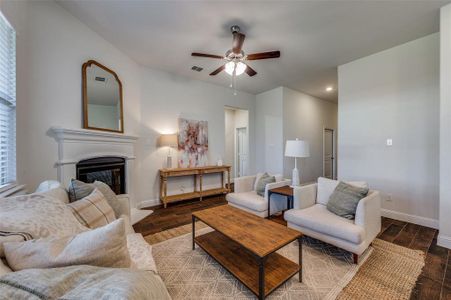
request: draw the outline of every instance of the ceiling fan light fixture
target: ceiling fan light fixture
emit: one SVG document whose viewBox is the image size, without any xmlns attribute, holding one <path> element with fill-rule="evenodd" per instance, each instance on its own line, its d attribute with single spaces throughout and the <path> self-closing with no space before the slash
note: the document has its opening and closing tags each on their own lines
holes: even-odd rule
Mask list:
<svg viewBox="0 0 451 300">
<path fill-rule="evenodd" d="M 225 66 L 225 72 L 232 76 L 235 69 L 235 75 L 238 76 L 242 74 L 243 74 L 246 69 L 246 64 L 239 62 L 229 61 L 231 62 L 226 63 Z"/>
</svg>

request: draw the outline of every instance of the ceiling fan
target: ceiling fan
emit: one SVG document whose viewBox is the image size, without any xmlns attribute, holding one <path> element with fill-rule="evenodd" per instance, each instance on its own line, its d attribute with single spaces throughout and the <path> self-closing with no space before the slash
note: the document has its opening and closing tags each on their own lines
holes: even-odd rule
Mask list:
<svg viewBox="0 0 451 300">
<path fill-rule="evenodd" d="M 246 61 L 276 58 L 280 57 L 280 51 L 273 51 L 258 53 L 250 54 L 246 55 L 242 48 L 245 38 L 245 34 L 240 33 L 240 27 L 236 25 L 231 27 L 231 30 L 233 37 L 232 49 L 227 51 L 224 56 L 208 54 L 198 53 L 192 53 L 192 56 L 212 58 L 225 60 L 227 62 L 220 67 L 209 74 L 210 76 L 214 76 L 224 70 L 230 75 L 234 77 L 242 74 L 245 72 L 252 77 L 258 73 L 248 65 L 247 66 Z"/>
</svg>

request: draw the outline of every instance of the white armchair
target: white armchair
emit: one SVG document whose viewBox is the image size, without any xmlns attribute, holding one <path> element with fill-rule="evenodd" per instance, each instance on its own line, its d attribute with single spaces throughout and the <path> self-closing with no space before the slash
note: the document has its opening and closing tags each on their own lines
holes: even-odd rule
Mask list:
<svg viewBox="0 0 451 300">
<path fill-rule="evenodd" d="M 230 205 L 251 213 L 261 217 L 268 217 L 268 190 L 278 187 L 289 185 L 292 181 L 283 179 L 282 175 L 272 175 L 276 178 L 276 182 L 272 183 L 266 185 L 265 190 L 264 197 L 262 197 L 256 193 L 256 187 L 258 180 L 263 173 L 252 176 L 247 176 L 236 178 L 234 180 L 234 192 L 226 195 L 226 199 Z M 271 213 L 272 213 L 286 209 L 286 201 L 278 201 L 277 197 L 281 197 L 278 195 L 271 195 Z"/>
<path fill-rule="evenodd" d="M 298 230 L 306 235 L 333 245 L 353 253 L 354 262 L 358 263 L 358 256 L 362 254 L 376 237 L 381 229 L 381 203 L 380 192 L 371 190 L 367 196 L 359 201 L 356 212 L 355 220 L 349 220 L 336 215 L 329 211 L 326 206 L 330 196 L 340 181 L 337 181 L 319 177 L 318 183 L 294 188 L 294 197 L 293 209 L 285 212 L 284 217 L 287 222 L 288 227 Z M 366 185 L 366 183 L 360 182 L 349 182 L 349 184 L 360 186 Z"/>
</svg>

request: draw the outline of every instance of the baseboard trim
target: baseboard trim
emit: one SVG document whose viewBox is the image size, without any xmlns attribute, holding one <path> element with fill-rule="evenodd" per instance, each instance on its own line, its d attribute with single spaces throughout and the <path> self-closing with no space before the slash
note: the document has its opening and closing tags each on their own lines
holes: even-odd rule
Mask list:
<svg viewBox="0 0 451 300">
<path fill-rule="evenodd" d="M 449 249 L 451 249 L 451 237 L 447 236 L 445 236 L 439 233 L 437 240 L 437 244 L 440 246 L 445 247 Z"/>
<path fill-rule="evenodd" d="M 439 221 L 435 219 L 428 218 L 415 215 L 408 214 L 395 211 L 386 209 L 382 209 L 381 212 L 382 212 L 382 216 L 402 221 L 412 223 L 423 226 L 432 228 L 437 229 L 439 228 Z"/>
<path fill-rule="evenodd" d="M 137 206 L 138 209 L 140 209 L 155 206 L 162 204 L 160 200 L 158 199 L 149 199 L 147 200 L 141 201 Z"/>
</svg>

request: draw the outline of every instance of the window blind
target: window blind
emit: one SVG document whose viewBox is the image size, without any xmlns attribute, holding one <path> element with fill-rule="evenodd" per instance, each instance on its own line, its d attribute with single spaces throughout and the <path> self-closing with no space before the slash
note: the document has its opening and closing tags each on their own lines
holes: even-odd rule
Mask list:
<svg viewBox="0 0 451 300">
<path fill-rule="evenodd" d="M 15 182 L 16 178 L 16 33 L 4 16 L 0 12 L 0 188 L 7 184 Z"/>
</svg>

